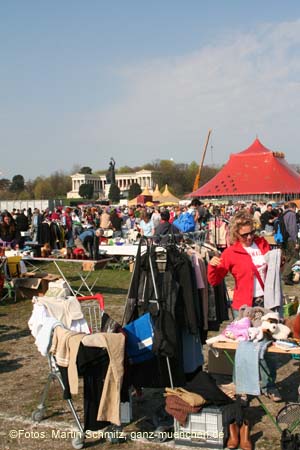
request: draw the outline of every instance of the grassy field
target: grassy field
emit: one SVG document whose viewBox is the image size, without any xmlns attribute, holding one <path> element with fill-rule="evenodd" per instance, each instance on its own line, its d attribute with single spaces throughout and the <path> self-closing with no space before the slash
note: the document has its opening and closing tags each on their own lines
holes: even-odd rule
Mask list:
<svg viewBox="0 0 300 450">
<path fill-rule="evenodd" d="M 36 408 L 48 374 L 47 360 L 39 354 L 34 344 L 34 340 L 29 331 L 27 323 L 32 311 L 32 302 L 28 300 L 20 300 L 15 303 L 11 299 L 0 303 L 0 450 L 38 450 L 49 449 L 66 450 L 72 447 L 69 439 L 61 434 L 59 438 L 57 432 L 62 432 L 71 429 L 74 422 L 66 402 L 62 400 L 61 390 L 57 383 L 53 383 L 50 390 L 46 418 L 38 424 L 31 421 L 31 414 Z M 131 273 L 127 270 L 114 270 L 112 268 L 91 272 L 88 280 L 89 284 L 95 283 L 94 292 L 100 292 L 104 295 L 106 311 L 116 320 L 121 321 L 123 314 Z M 279 434 L 254 398 L 248 413 L 254 426 L 252 431 L 257 449 L 279 449 Z M 278 373 L 279 387 L 284 396 L 286 401 L 295 401 L 297 396 L 297 386 L 299 382 L 299 362 L 285 357 L 280 359 Z M 143 417 L 152 415 L 155 407 L 162 399 L 161 392 L 154 390 L 146 390 L 143 404 L 133 402 L 134 422 L 128 426 L 127 430 L 143 429 L 142 421 Z M 88 440 L 87 445 L 96 449 L 127 448 L 142 448 L 151 449 L 166 446 L 166 444 L 150 444 L 142 442 L 128 442 L 121 445 L 111 444 L 98 439 Z M 61 262 L 64 273 L 74 288 L 78 288 L 81 282 L 77 264 L 69 264 Z M 80 395 L 74 399 L 76 409 L 82 419 L 82 396 Z M 55 273 L 55 267 L 51 262 L 40 266 L 43 271 Z M 288 287 L 285 293 L 289 295 L 296 295 L 300 291 L 298 286 Z M 283 404 L 268 404 L 274 415 Z M 17 430 L 19 434 L 16 438 L 10 435 L 11 430 Z M 232 285 L 232 280 L 228 279 L 228 285 Z"/>
</svg>

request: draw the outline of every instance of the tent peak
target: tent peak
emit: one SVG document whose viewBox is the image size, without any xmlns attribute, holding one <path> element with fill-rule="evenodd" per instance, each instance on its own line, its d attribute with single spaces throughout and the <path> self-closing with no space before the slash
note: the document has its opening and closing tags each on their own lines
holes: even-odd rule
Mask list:
<svg viewBox="0 0 300 450">
<path fill-rule="evenodd" d="M 264 146 L 258 138 L 257 136 L 256 138 L 250 146 L 246 149 L 238 153 L 238 155 L 253 154 L 272 153 L 272 150 L 270 150 Z"/>
</svg>

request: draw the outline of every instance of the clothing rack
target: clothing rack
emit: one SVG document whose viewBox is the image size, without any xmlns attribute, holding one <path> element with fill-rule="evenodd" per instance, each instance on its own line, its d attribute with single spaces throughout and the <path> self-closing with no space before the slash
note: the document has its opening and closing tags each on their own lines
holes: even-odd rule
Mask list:
<svg viewBox="0 0 300 450">
<path fill-rule="evenodd" d="M 154 290 L 155 298 L 149 300 L 149 303 L 153 303 L 156 304 L 158 311 L 160 307 L 159 304 L 159 298 L 153 267 L 151 259 L 149 255 L 149 264 L 152 281 Z M 156 245 L 155 246 L 157 250 L 166 250 L 161 244 L 153 244 L 153 240 L 154 236 L 150 238 L 148 237 L 142 237 L 140 240 L 139 247 L 140 249 L 143 244 L 146 245 L 148 250 L 150 250 L 152 245 Z M 170 364 L 169 357 L 166 357 L 166 360 L 171 389 L 174 387 L 172 374 Z M 132 278 L 128 290 L 128 292 L 127 299 L 132 286 Z M 157 259 L 156 260 L 157 263 L 165 262 L 165 260 Z M 122 323 L 124 323 L 125 311 L 123 316 Z M 170 233 L 169 237 L 174 237 L 174 235 Z M 167 244 L 170 245 L 174 245 L 174 242 Z M 158 237 L 166 236 L 165 234 L 160 236 L 155 236 Z"/>
<path fill-rule="evenodd" d="M 158 312 L 161 306 L 160 303 L 160 295 L 158 291 L 158 287 L 155 270 L 153 264 L 155 260 L 158 272 L 165 272 L 163 264 L 164 262 L 167 268 L 167 253 L 169 248 L 173 247 L 179 254 L 190 248 L 184 241 L 177 243 L 174 238 L 176 234 L 172 233 L 167 236 L 168 240 L 163 243 L 153 239 L 153 237 L 141 237 L 138 248 L 147 247 L 147 251 L 143 253 L 143 266 L 148 267 L 148 270 L 143 269 L 143 275 L 142 288 L 137 294 L 137 287 L 135 283 L 140 277 L 139 268 L 141 254 L 139 250 L 138 251 L 132 278 L 131 278 L 122 324 L 129 323 L 135 319 L 139 307 L 144 308 L 143 313 L 150 312 L 146 304 L 156 305 Z M 171 366 L 170 355 L 163 354 L 163 358 L 166 358 L 166 368 L 171 387 L 175 386 Z M 196 327 L 196 318 L 193 314 L 192 327 Z M 152 290 L 150 294 L 147 290 L 148 283 Z M 160 253 L 166 253 L 165 260 Z M 193 294 L 188 297 L 190 303 Z M 166 234 L 162 236 L 166 239 Z M 188 313 L 191 314 L 191 309 Z M 182 236 L 181 234 L 177 236 Z"/>
</svg>

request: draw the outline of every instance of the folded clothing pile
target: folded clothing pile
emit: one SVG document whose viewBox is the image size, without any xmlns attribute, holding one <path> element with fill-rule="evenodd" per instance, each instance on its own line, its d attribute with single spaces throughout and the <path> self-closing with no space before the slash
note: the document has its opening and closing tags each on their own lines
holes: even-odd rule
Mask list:
<svg viewBox="0 0 300 450">
<path fill-rule="evenodd" d="M 198 413 L 206 402 L 206 401 L 201 395 L 188 391 L 182 388 L 178 388 L 172 389 L 166 387 L 164 396 L 166 397 L 166 405 L 165 410 L 171 415 L 183 426 L 185 425 L 189 413 Z"/>
</svg>

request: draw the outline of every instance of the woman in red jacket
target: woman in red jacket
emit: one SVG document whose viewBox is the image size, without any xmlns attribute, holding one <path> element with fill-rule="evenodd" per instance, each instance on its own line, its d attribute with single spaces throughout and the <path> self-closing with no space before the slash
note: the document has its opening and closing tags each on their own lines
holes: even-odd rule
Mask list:
<svg viewBox="0 0 300 450">
<path fill-rule="evenodd" d="M 263 286 L 266 275 L 267 265 L 264 259 L 263 255 L 269 251 L 270 247 L 267 241 L 262 237 L 255 236 L 255 230 L 253 216 L 243 211 L 239 211 L 233 218 L 230 225 L 230 240 L 232 245 L 225 249 L 220 257 L 214 256 L 210 261 L 208 268 L 208 280 L 210 284 L 215 285 L 219 284 L 229 271 L 235 279 L 235 284 L 232 307 L 236 318 L 237 317 L 240 306 L 247 304 L 249 306 L 263 306 Z"/>
<path fill-rule="evenodd" d="M 208 280 L 210 284 L 215 285 L 219 284 L 229 271 L 234 278 L 235 284 L 232 304 L 234 317 L 237 318 L 241 306 L 246 304 L 249 306 L 264 306 L 264 285 L 267 269 L 267 265 L 264 259 L 263 255 L 269 251 L 270 247 L 267 241 L 262 237 L 255 236 L 255 229 L 253 216 L 243 210 L 234 215 L 230 224 L 230 240 L 232 245 L 225 249 L 221 256 L 214 256 L 210 261 L 208 265 Z M 276 365 L 271 356 L 267 352 L 263 361 L 264 370 L 260 370 L 262 392 L 275 401 L 281 401 L 281 397 L 275 386 L 276 370 Z"/>
</svg>

